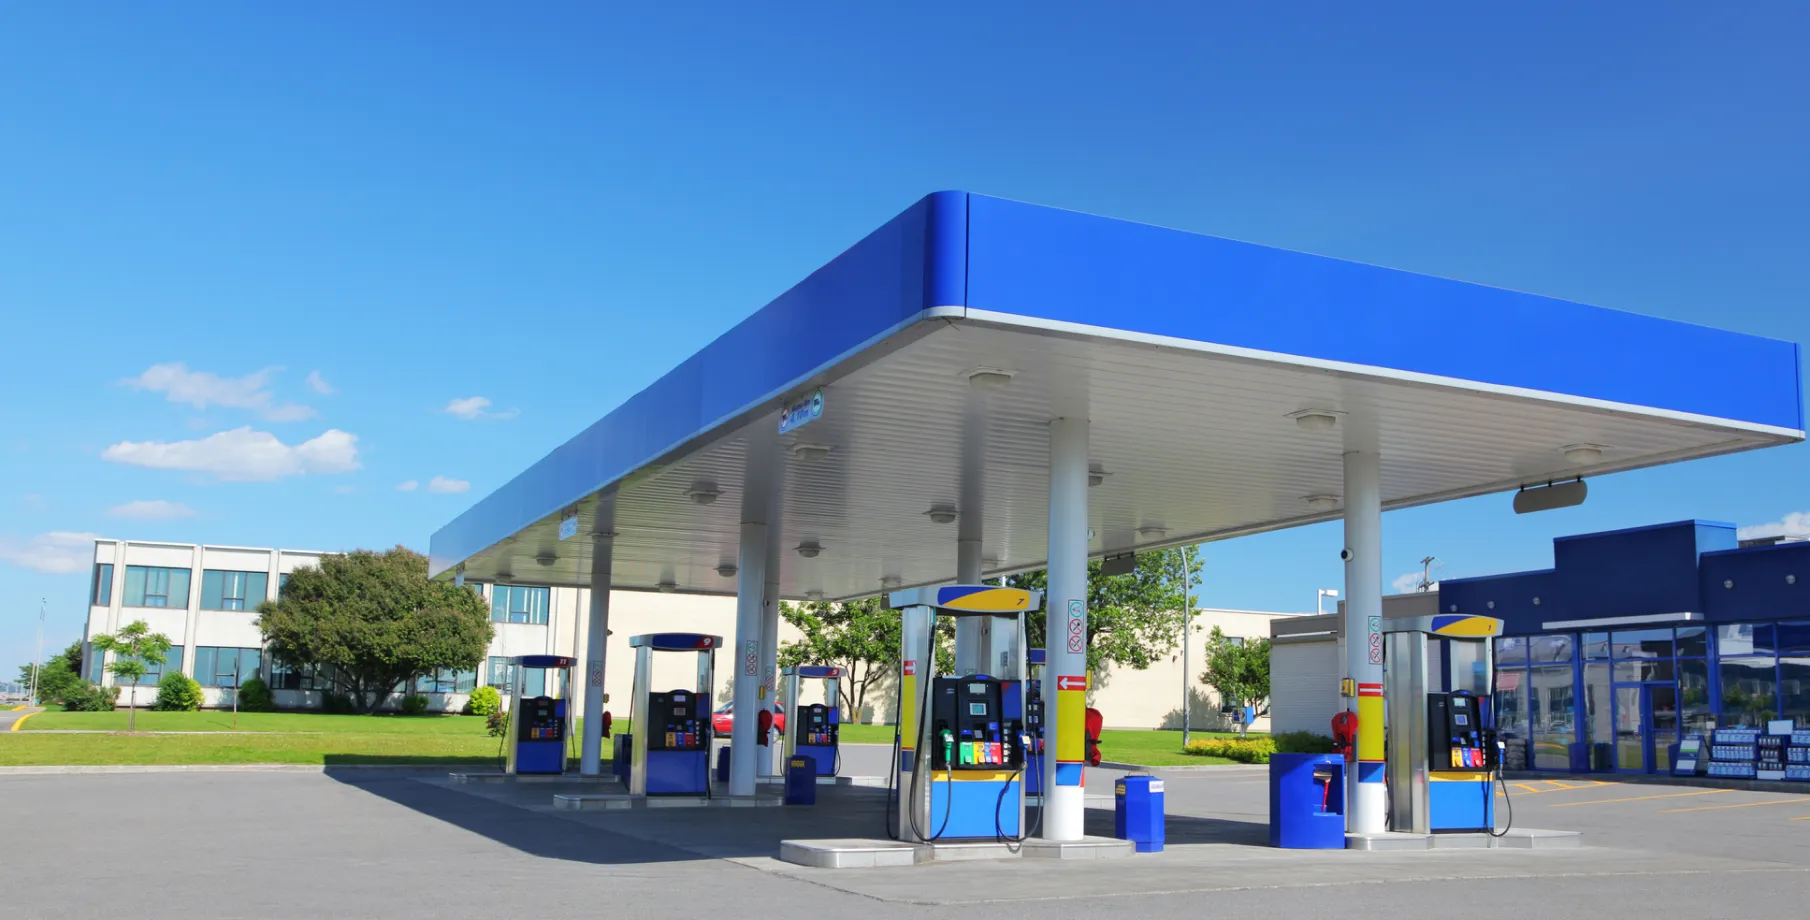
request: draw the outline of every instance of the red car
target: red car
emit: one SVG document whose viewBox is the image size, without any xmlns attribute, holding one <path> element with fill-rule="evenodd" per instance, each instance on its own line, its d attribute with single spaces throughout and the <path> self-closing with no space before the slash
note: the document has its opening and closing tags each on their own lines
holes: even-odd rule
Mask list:
<svg viewBox="0 0 1810 920">
<path fill-rule="evenodd" d="M 731 736 L 733 725 L 733 701 L 720 705 L 712 715 L 712 730 L 716 737 L 726 740 Z M 783 732 L 786 726 L 786 717 L 784 704 L 775 704 L 774 726 L 778 731 Z"/>
</svg>

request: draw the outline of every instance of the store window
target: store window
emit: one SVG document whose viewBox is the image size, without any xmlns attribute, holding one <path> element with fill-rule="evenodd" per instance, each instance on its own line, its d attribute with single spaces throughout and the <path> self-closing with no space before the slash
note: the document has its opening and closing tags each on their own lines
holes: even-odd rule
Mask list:
<svg viewBox="0 0 1810 920">
<path fill-rule="evenodd" d="M 1780 718 L 1792 720 L 1796 729 L 1810 729 L 1810 656 L 1784 657 L 1779 660 Z"/>
<path fill-rule="evenodd" d="M 1608 659 L 1610 655 L 1610 642 L 1609 633 L 1605 632 L 1583 633 L 1582 646 L 1582 655 L 1587 660 L 1595 660 Z"/>
<path fill-rule="evenodd" d="M 1615 769 L 1613 746 L 1615 739 L 1610 665 L 1606 663 L 1588 663 L 1583 666 L 1583 686 L 1586 714 L 1585 741 L 1588 746 L 1591 769 L 1597 771 L 1611 771 Z"/>
<path fill-rule="evenodd" d="M 1616 631 L 1611 634 L 1611 656 L 1616 659 L 1661 658 L 1673 658 L 1673 634 L 1670 628 Z"/>
<path fill-rule="evenodd" d="M 1537 636 L 1530 638 L 1528 648 L 1530 661 L 1534 664 L 1551 663 L 1569 663 L 1573 658 L 1574 636 L 1567 634 Z"/>
<path fill-rule="evenodd" d="M 1810 620 L 1796 620 L 1776 624 L 1775 644 L 1779 655 L 1800 656 L 1810 656 Z"/>
<path fill-rule="evenodd" d="M 1675 679 L 1675 667 L 1672 658 L 1664 659 L 1643 659 L 1614 662 L 1614 680 L 1618 683 L 1649 682 L 1667 682 Z"/>
<path fill-rule="evenodd" d="M 1575 695 L 1573 673 L 1570 666 L 1548 666 L 1529 668 L 1529 725 L 1532 744 L 1532 767 L 1536 769 L 1570 770 L 1572 746 L 1577 736 Z"/>
<path fill-rule="evenodd" d="M 1756 645 L 1756 632 L 1765 632 L 1772 628 L 1770 624 L 1728 624 L 1717 627 L 1717 653 L 1722 658 L 1753 655 L 1758 648 L 1771 646 L 1771 637 L 1762 637 Z"/>
<path fill-rule="evenodd" d="M 1501 666 L 1526 665 L 1527 659 L 1528 638 L 1524 637 L 1500 637 L 1494 640 L 1495 644 L 1494 654 L 1496 665 Z"/>
<path fill-rule="evenodd" d="M 550 603 L 550 588 L 506 585 L 495 585 L 492 594 L 492 622 L 543 625 L 547 623 Z"/>
<path fill-rule="evenodd" d="M 1764 727 L 1769 720 L 1779 717 L 1779 685 L 1776 659 L 1769 657 L 1725 657 L 1718 662 L 1721 687 L 1721 727 Z"/>
<path fill-rule="evenodd" d="M 1708 735 L 1715 723 L 1708 662 L 1703 660 L 1680 659 L 1677 669 L 1682 722 L 1684 734 L 1699 734 Z"/>
<path fill-rule="evenodd" d="M 1675 655 L 1680 658 L 1695 657 L 1699 658 L 1707 656 L 1708 650 L 1707 628 L 1700 626 L 1693 627 L 1681 627 L 1676 630 L 1676 644 Z"/>
</svg>

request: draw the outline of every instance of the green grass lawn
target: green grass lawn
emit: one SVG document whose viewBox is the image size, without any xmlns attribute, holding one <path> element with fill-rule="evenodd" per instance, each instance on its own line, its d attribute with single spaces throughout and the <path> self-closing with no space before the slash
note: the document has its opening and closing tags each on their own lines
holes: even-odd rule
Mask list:
<svg viewBox="0 0 1810 920">
<path fill-rule="evenodd" d="M 240 712 L 237 719 L 237 732 L 365 733 L 412 735 L 485 735 L 485 718 L 478 716 L 335 715 L 305 712 Z M 163 712 L 141 710 L 136 716 L 137 731 L 223 732 L 235 730 L 231 711 Z M 129 712 L 46 712 L 32 715 L 19 730 L 22 734 L 34 731 L 77 730 L 126 731 Z"/>
</svg>

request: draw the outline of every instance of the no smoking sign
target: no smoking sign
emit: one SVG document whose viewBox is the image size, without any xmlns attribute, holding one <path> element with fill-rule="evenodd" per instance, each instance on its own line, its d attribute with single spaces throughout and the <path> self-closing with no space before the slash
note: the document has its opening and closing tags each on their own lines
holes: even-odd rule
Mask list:
<svg viewBox="0 0 1810 920">
<path fill-rule="evenodd" d="M 1067 627 L 1067 652 L 1075 654 L 1082 654 L 1085 650 L 1085 608 L 1083 602 L 1078 600 L 1071 600 L 1069 604 L 1069 615 Z"/>
</svg>

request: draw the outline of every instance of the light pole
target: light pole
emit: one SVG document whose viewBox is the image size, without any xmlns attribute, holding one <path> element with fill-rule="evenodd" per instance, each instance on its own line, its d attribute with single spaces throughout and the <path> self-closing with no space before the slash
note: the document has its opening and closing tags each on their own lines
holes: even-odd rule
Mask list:
<svg viewBox="0 0 1810 920">
<path fill-rule="evenodd" d="M 1191 656 L 1192 604 L 1190 594 L 1191 573 L 1187 555 L 1188 547 L 1181 547 L 1180 553 L 1183 593 L 1183 627 L 1182 648 L 1183 670 L 1182 721 L 1183 745 L 1185 750 L 1191 739 Z"/>
<path fill-rule="evenodd" d="M 42 645 L 45 617 L 46 599 L 41 598 L 40 613 L 38 623 L 29 697 L 29 704 L 35 706 L 39 704 L 38 695 L 40 681 L 40 673 L 42 669 Z"/>
<path fill-rule="evenodd" d="M 1328 597 L 1338 598 L 1340 592 L 1335 589 L 1318 589 L 1316 593 L 1316 614 L 1324 615 L 1323 604 L 1323 600 Z"/>
</svg>

